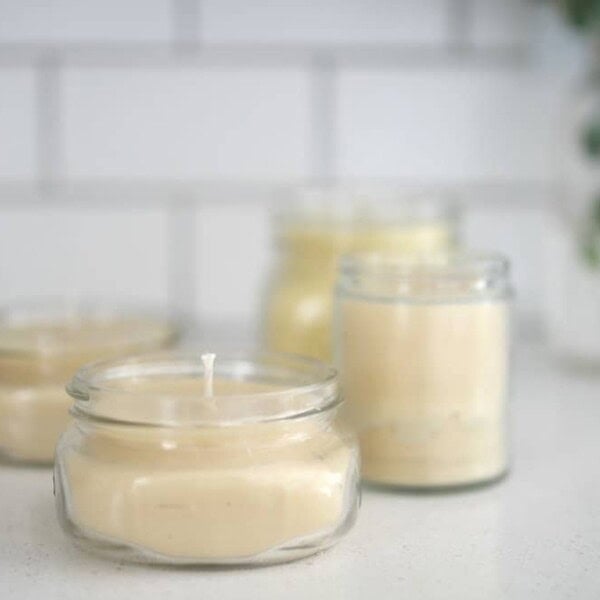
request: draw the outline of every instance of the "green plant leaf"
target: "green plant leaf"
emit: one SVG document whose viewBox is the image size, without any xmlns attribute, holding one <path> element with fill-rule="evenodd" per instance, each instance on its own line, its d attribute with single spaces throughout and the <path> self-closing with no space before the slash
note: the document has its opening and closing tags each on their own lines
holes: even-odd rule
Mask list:
<svg viewBox="0 0 600 600">
<path fill-rule="evenodd" d="M 577 28 L 582 29 L 589 29 L 600 21 L 600 0 L 559 0 L 559 3 L 569 22 Z"/>
<path fill-rule="evenodd" d="M 581 255 L 586 265 L 592 269 L 597 270 L 600 268 L 600 193 L 591 203 L 589 208 L 588 217 L 582 231 L 579 246 Z"/>
<path fill-rule="evenodd" d="M 600 266 L 600 247 L 593 239 L 585 238 L 583 242 L 580 247 L 581 254 L 587 266 L 595 270 Z"/>
<path fill-rule="evenodd" d="M 600 119 L 598 119 L 593 121 L 585 127 L 582 137 L 582 145 L 586 154 L 590 157 L 596 159 L 600 158 Z"/>
</svg>

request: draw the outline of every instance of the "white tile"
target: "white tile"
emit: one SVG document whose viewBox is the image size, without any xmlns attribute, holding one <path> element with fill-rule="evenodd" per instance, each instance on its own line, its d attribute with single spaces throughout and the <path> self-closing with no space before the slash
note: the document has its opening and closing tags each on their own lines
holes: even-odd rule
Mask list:
<svg viewBox="0 0 600 600">
<path fill-rule="evenodd" d="M 35 168 L 35 143 L 34 80 L 32 71 L 23 69 L 1 69 L 0 74 L 0 178 L 7 178 L 24 179 L 32 176 Z"/>
<path fill-rule="evenodd" d="M 307 74 L 299 70 L 267 69 L 260 70 L 179 68 L 138 70 L 120 69 L 68 70 L 64 80 L 67 173 L 74 177 L 100 177 L 105 176 L 159 178 L 239 178 L 275 180 L 303 176 L 307 169 L 309 95 Z"/>
<path fill-rule="evenodd" d="M 474 44 L 481 47 L 492 46 L 507 46 L 523 44 L 530 33 L 529 26 L 531 25 L 530 18 L 531 7 L 526 0 L 472 0 L 472 28 L 470 38 Z"/>
<path fill-rule="evenodd" d="M 426 183 L 518 179 L 545 181 L 554 178 L 559 124 L 562 113 L 562 97 L 552 86 L 552 82 L 525 70 L 462 68 L 436 68 L 410 71 L 349 71 L 340 76 L 338 125 L 338 174 L 344 177 L 390 177 Z"/>
<path fill-rule="evenodd" d="M 577 79 L 583 76 L 583 72 L 588 68 L 589 40 L 587 36 L 582 36 L 576 28 L 566 26 L 563 14 L 553 3 L 540 3 L 535 5 L 533 12 L 532 53 L 537 65 L 559 77 L 563 77 L 573 88 Z"/>
<path fill-rule="evenodd" d="M 0 294 L 3 302 L 13 298 L 46 295 L 95 298 L 162 306 L 167 302 L 167 257 L 165 217 L 162 210 L 108 210 L 77 208 L 37 208 L 4 210 L 0 211 Z"/>
<path fill-rule="evenodd" d="M 68 0 L 0 0 L 0 40 L 7 42 L 58 42 L 103 41 L 163 41 L 169 39 L 171 19 L 169 0 L 98 0 L 94 1 Z"/>
<path fill-rule="evenodd" d="M 551 217 L 548 207 L 538 206 L 517 206 L 513 204 L 490 206 L 483 201 L 475 206 L 470 206 L 465 214 L 463 229 L 463 240 L 467 247 L 487 251 L 496 251 L 505 254 L 511 261 L 511 275 L 515 291 L 515 302 L 516 312 L 520 319 L 528 324 L 540 325 L 546 304 L 545 296 L 547 285 L 547 254 L 544 242 L 550 231 Z"/>
<path fill-rule="evenodd" d="M 202 5 L 201 22 L 204 39 L 210 42 L 312 43 L 333 44 L 443 43 L 446 38 L 447 9 L 445 0 L 322 0 L 318 2 L 309 0 L 250 1 L 244 0 L 204 0 Z"/>
<path fill-rule="evenodd" d="M 229 321 L 250 323 L 254 330 L 258 323 L 262 296 L 270 263 L 269 218 L 267 208 L 240 205 L 218 207 L 206 207 L 200 210 L 198 218 L 198 275 L 199 317 L 204 321 Z"/>
</svg>

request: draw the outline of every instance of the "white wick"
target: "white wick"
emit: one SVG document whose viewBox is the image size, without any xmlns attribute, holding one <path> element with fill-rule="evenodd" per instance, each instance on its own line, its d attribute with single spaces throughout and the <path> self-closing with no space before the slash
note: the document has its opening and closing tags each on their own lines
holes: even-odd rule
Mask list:
<svg viewBox="0 0 600 600">
<path fill-rule="evenodd" d="M 213 398 L 214 363 L 216 355 L 212 353 L 206 353 L 201 356 L 202 361 L 204 368 L 204 396 L 208 398 Z"/>
</svg>

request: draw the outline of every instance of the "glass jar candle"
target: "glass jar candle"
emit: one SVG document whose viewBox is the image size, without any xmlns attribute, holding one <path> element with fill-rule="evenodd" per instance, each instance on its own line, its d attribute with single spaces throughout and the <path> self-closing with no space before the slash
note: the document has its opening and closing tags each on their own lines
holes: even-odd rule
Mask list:
<svg viewBox="0 0 600 600">
<path fill-rule="evenodd" d="M 92 360 L 126 353 L 160 349 L 175 341 L 177 330 L 173 324 L 160 317 L 125 311 L 119 312 L 99 307 L 74 306 L 50 302 L 0 310 L 0 456 L 10 461 L 37 464 L 48 464 L 53 462 L 56 441 L 69 422 L 68 411 L 71 401 L 63 388 L 80 366 Z"/>
<path fill-rule="evenodd" d="M 445 252 L 455 247 L 456 239 L 456 208 L 452 202 L 434 195 L 371 189 L 365 192 L 340 188 L 328 189 L 301 190 L 290 207 L 277 214 L 274 221 L 275 241 L 278 257 L 270 280 L 264 305 L 264 333 L 266 345 L 272 350 L 300 354 L 328 361 L 332 360 L 332 320 L 334 288 L 337 264 L 341 255 L 353 251 L 393 251 L 407 255 Z"/>
<path fill-rule="evenodd" d="M 59 441 L 55 466 L 55 492 L 59 518 L 66 532 L 84 546 L 110 556 L 144 562 L 176 564 L 242 564 L 283 562 L 312 554 L 336 542 L 354 522 L 358 504 L 358 449 L 354 438 L 336 421 L 341 400 L 336 371 L 319 363 L 281 355 L 260 354 L 216 357 L 187 351 L 144 356 L 100 363 L 81 369 L 67 388 L 75 400 L 71 413 L 75 421 Z"/>
<path fill-rule="evenodd" d="M 410 261 L 400 257 L 377 254 L 345 256 L 340 269 L 337 292 L 337 347 L 343 385 L 351 418 L 359 434 L 364 479 L 372 483 L 411 488 L 440 488 L 475 484 L 499 479 L 507 470 L 507 414 L 509 355 L 509 305 L 508 262 L 500 256 L 464 254 Z"/>
</svg>

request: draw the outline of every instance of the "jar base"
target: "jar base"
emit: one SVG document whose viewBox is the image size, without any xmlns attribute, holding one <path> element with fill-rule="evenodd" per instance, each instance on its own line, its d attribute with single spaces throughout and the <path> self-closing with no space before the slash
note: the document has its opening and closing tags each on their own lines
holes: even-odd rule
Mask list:
<svg viewBox="0 0 600 600">
<path fill-rule="evenodd" d="M 355 508 L 332 532 L 297 540 L 256 555 L 242 557 L 222 558 L 181 557 L 166 555 L 137 546 L 118 542 L 94 533 L 92 534 L 84 533 L 77 525 L 66 519 L 60 519 L 62 527 L 79 549 L 107 560 L 176 568 L 224 568 L 228 567 L 251 568 L 287 563 L 305 558 L 325 551 L 337 543 L 354 524 L 357 512 Z"/>
<path fill-rule="evenodd" d="M 365 477 L 361 480 L 364 487 L 375 491 L 391 493 L 401 493 L 419 495 L 450 494 L 465 491 L 474 491 L 491 486 L 499 483 L 509 476 L 510 469 L 506 468 L 499 474 L 474 481 L 458 483 L 440 484 L 418 484 L 420 485 L 377 481 L 371 480 Z"/>
<path fill-rule="evenodd" d="M 279 546 L 256 555 L 227 558 L 186 557 L 167 555 L 136 545 L 127 543 L 90 531 L 84 530 L 68 516 L 65 510 L 65 500 L 62 488 L 59 484 L 54 489 L 58 520 L 63 530 L 73 541 L 77 547 L 96 556 L 113 561 L 169 567 L 211 568 L 226 567 L 258 567 L 286 563 L 308 557 L 326 550 L 336 544 L 352 527 L 356 521 L 360 500 L 360 488 L 355 500 L 343 517 L 332 529 L 289 541 Z"/>
</svg>

